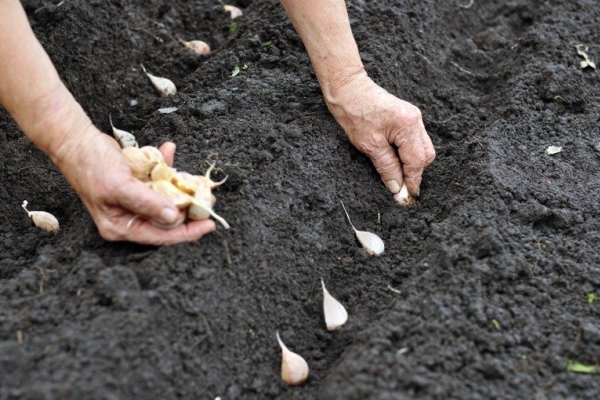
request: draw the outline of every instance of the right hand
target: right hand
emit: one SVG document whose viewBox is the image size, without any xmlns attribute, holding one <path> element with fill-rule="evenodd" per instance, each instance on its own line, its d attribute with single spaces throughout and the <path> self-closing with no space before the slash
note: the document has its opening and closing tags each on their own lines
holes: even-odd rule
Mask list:
<svg viewBox="0 0 600 400">
<path fill-rule="evenodd" d="M 154 225 L 152 221 L 163 226 L 173 225 L 184 216 L 171 201 L 148 188 L 144 183 L 133 178 L 129 167 L 121 153 L 120 147 L 112 137 L 102 133 L 91 124 L 83 134 L 63 145 L 60 156 L 56 163 L 85 205 L 103 238 L 109 241 L 128 241 L 152 245 L 166 245 L 194 241 L 215 230 L 215 222 L 210 219 L 186 222 L 172 229 L 162 229 Z M 168 165 L 172 165 L 175 148 L 174 143 L 168 142 L 159 147 Z M 128 224 L 134 216 L 138 216 L 128 229 Z"/>
</svg>

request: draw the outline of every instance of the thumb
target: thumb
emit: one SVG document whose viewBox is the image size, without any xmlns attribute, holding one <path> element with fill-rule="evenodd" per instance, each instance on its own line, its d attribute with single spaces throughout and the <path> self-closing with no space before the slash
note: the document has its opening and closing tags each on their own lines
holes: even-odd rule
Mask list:
<svg viewBox="0 0 600 400">
<path fill-rule="evenodd" d="M 365 153 L 371 160 L 388 190 L 393 194 L 399 193 L 403 183 L 403 175 L 400 161 L 396 152 L 383 136 L 379 135 L 378 145 Z"/>
<path fill-rule="evenodd" d="M 178 220 L 179 214 L 179 210 L 172 201 L 148 188 L 145 184 L 136 180 L 122 186 L 117 196 L 117 201 L 120 206 L 134 214 L 146 219 L 154 221 L 165 226 L 174 224 Z"/>
</svg>

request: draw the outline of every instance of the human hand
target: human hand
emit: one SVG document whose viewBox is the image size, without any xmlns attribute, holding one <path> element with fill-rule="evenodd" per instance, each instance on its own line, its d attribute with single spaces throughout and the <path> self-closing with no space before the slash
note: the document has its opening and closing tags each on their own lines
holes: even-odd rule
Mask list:
<svg viewBox="0 0 600 400">
<path fill-rule="evenodd" d="M 364 72 L 355 75 L 334 89 L 331 96 L 326 97 L 327 104 L 334 117 L 344 130 L 352 144 L 370 158 L 385 185 L 392 194 L 399 193 L 403 184 L 406 184 L 409 194 L 414 197 L 419 196 L 423 170 L 432 163 L 435 157 L 435 151 L 431 140 L 424 127 L 420 110 L 415 106 L 392 95 L 376 84 Z"/>
<path fill-rule="evenodd" d="M 129 166 L 121 154 L 120 148 L 115 140 L 97 130 L 94 126 L 90 125 L 83 134 L 63 145 L 59 155 L 53 158 L 88 210 L 103 238 L 110 241 L 128 241 L 153 245 L 165 245 L 183 242 L 194 241 L 215 230 L 215 223 L 211 219 L 182 223 L 186 215 L 177 209 L 171 201 L 148 188 L 144 183 L 133 178 Z M 174 143 L 168 142 L 159 147 L 168 165 L 172 165 L 175 148 Z M 128 226 L 134 216 L 139 216 L 132 223 Z M 166 227 L 173 226 L 173 229 L 160 229 Z"/>
</svg>

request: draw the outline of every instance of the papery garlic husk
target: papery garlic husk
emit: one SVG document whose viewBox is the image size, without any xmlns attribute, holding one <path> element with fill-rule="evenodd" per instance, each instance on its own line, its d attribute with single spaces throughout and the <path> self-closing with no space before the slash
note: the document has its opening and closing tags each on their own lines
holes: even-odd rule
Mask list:
<svg viewBox="0 0 600 400">
<path fill-rule="evenodd" d="M 211 50 L 210 46 L 206 43 L 202 41 L 198 40 L 194 40 L 190 41 L 181 41 L 184 46 L 198 55 L 205 55 L 209 54 Z"/>
<path fill-rule="evenodd" d="M 332 331 L 340 327 L 345 324 L 348 318 L 348 314 L 346 310 L 340 302 L 333 298 L 327 290 L 324 283 L 323 279 L 321 279 L 322 286 L 323 290 L 323 304 L 324 316 L 326 324 L 327 330 Z"/>
<path fill-rule="evenodd" d="M 408 191 L 407 187 L 404 183 L 400 191 L 393 196 L 396 203 L 404 207 L 407 207 L 413 205 L 416 201 L 416 199 L 411 196 Z"/>
<path fill-rule="evenodd" d="M 47 212 L 41 211 L 28 211 L 27 208 L 28 202 L 25 200 L 22 205 L 22 208 L 26 211 L 28 216 L 34 223 L 37 227 L 45 231 L 55 233 L 59 231 L 60 229 L 59 223 L 56 217 L 51 214 Z"/>
<path fill-rule="evenodd" d="M 153 181 L 146 183 L 151 189 L 164 196 L 171 200 L 179 209 L 183 209 L 191 205 L 194 200 L 193 197 L 188 194 L 183 192 L 176 187 L 171 182 L 163 180 Z"/>
<path fill-rule="evenodd" d="M 109 119 L 115 139 L 117 140 L 122 148 L 129 147 L 139 147 L 137 142 L 135 136 L 129 132 L 119 129 L 115 128 L 112 122 L 111 116 L 109 113 Z"/>
<path fill-rule="evenodd" d="M 243 13 L 240 8 L 230 5 L 223 5 L 223 8 L 226 12 L 230 12 L 231 19 L 234 19 L 242 16 L 244 14 Z"/>
<path fill-rule="evenodd" d="M 122 149 L 122 153 L 128 164 L 134 177 L 143 181 L 147 181 L 149 179 L 149 175 L 151 171 L 151 163 L 145 153 L 140 149 L 136 147 L 125 147 Z"/>
<path fill-rule="evenodd" d="M 281 379 L 290 386 L 300 385 L 307 380 L 309 373 L 309 368 L 307 362 L 299 355 L 289 350 L 282 341 L 277 331 L 276 336 L 282 351 L 281 375 Z"/>
<path fill-rule="evenodd" d="M 145 66 L 141 65 L 143 72 L 147 75 L 155 89 L 162 98 L 167 96 L 176 94 L 177 90 L 175 84 L 170 80 L 166 78 L 160 77 L 155 76 L 147 72 L 146 71 Z"/>
<path fill-rule="evenodd" d="M 368 255 L 381 255 L 384 251 L 384 244 L 381 238 L 375 234 L 370 232 L 357 230 L 352 223 L 348 213 L 342 201 L 340 201 L 346 215 L 351 226 L 354 231 L 356 236 L 364 250 L 366 251 Z"/>
<path fill-rule="evenodd" d="M 152 181 L 157 181 L 164 180 L 173 183 L 172 180 L 177 173 L 176 169 L 168 166 L 165 162 L 162 162 L 153 167 L 150 177 Z"/>
</svg>

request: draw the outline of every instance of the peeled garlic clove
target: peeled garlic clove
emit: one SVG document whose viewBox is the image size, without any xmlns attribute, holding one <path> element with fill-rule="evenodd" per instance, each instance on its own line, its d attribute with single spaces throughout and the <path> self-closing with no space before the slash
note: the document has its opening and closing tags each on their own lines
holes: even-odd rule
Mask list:
<svg viewBox="0 0 600 400">
<path fill-rule="evenodd" d="M 300 385 L 307 380 L 309 373 L 309 368 L 307 362 L 299 355 L 289 350 L 282 341 L 278 332 L 276 334 L 277 340 L 281 348 L 282 352 L 281 377 L 284 382 L 291 386 Z"/>
<path fill-rule="evenodd" d="M 122 148 L 129 147 L 138 147 L 138 144 L 136 140 L 134 135 L 129 132 L 119 129 L 115 128 L 112 122 L 111 116 L 109 113 L 109 119 L 113 132 L 114 136 Z"/>
<path fill-rule="evenodd" d="M 321 279 L 324 297 L 323 302 L 324 315 L 326 324 L 327 330 L 332 331 L 340 327 L 346 322 L 348 318 L 348 314 L 346 310 L 343 305 L 330 295 L 325 286 L 323 279 Z"/>
<path fill-rule="evenodd" d="M 171 182 L 163 180 L 153 181 L 147 183 L 150 188 L 160 194 L 166 197 L 172 201 L 179 209 L 183 209 L 189 206 L 193 203 L 193 197 L 181 191 L 175 186 Z"/>
<path fill-rule="evenodd" d="M 342 201 L 340 201 L 348 220 L 354 231 L 357 238 L 368 255 L 381 255 L 384 251 L 384 244 L 381 238 L 375 234 L 370 232 L 357 230 L 352 223 L 348 213 Z"/>
<path fill-rule="evenodd" d="M 206 43 L 202 41 L 198 40 L 194 40 L 190 41 L 183 41 L 181 42 L 184 46 L 198 55 L 205 55 L 209 54 L 211 50 L 210 46 Z"/>
<path fill-rule="evenodd" d="M 26 211 L 28 216 L 34 223 L 38 227 L 43 230 L 50 232 L 56 233 L 60 229 L 58 220 L 51 214 L 47 212 L 41 211 L 28 211 L 27 208 L 28 202 L 25 200 L 22 205 L 22 208 Z"/>
<path fill-rule="evenodd" d="M 144 64 L 140 64 L 144 73 L 148 76 L 153 86 L 160 96 L 163 97 L 176 94 L 177 91 L 174 83 L 170 80 L 166 78 L 160 77 L 155 76 L 148 73 L 143 65 Z"/>
<path fill-rule="evenodd" d="M 405 184 L 403 184 L 400 191 L 396 194 L 393 196 L 396 203 L 400 205 L 405 207 L 413 205 L 416 201 L 409 193 L 407 188 Z"/>
<path fill-rule="evenodd" d="M 172 179 L 177 173 L 176 169 L 169 167 L 166 163 L 162 162 L 153 167 L 150 177 L 152 181 L 158 181 L 163 180 L 168 181 L 172 183 Z"/>
<path fill-rule="evenodd" d="M 243 14 L 243 12 L 237 7 L 230 5 L 223 5 L 223 10 L 224 8 L 225 12 L 230 12 L 231 19 L 234 19 L 242 16 Z"/>
<path fill-rule="evenodd" d="M 147 181 L 149 179 L 149 175 L 151 171 L 151 164 L 149 160 L 142 150 L 138 148 L 134 147 L 125 147 L 122 149 L 122 153 L 128 164 L 134 177 L 143 181 Z"/>
</svg>

